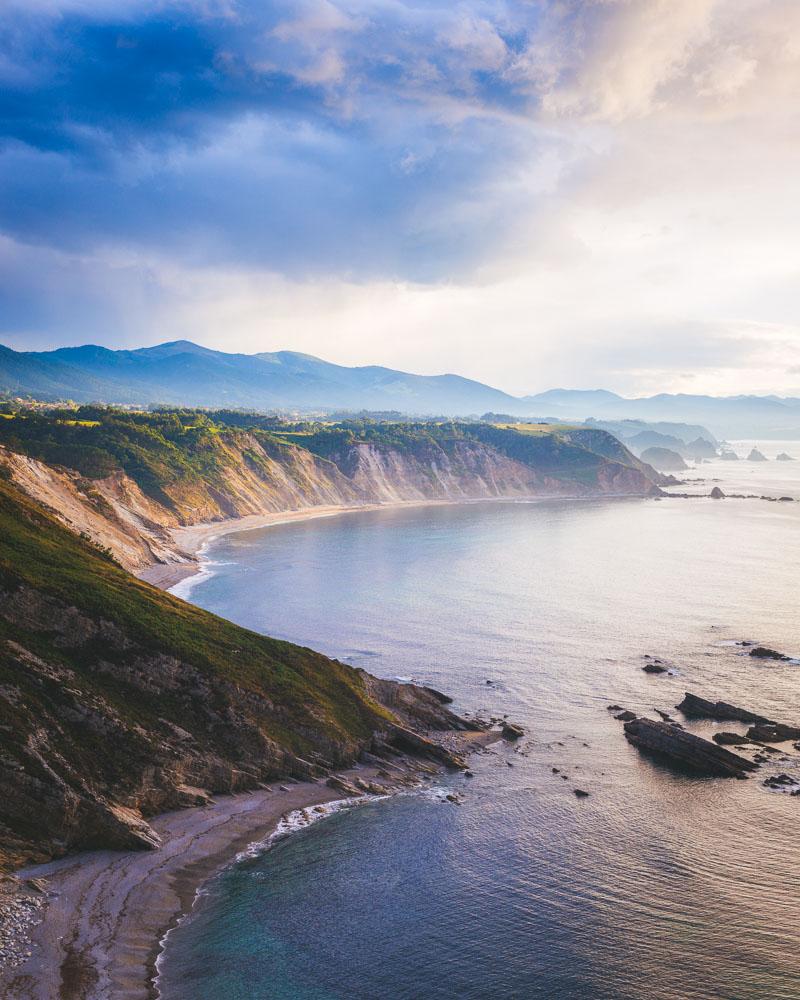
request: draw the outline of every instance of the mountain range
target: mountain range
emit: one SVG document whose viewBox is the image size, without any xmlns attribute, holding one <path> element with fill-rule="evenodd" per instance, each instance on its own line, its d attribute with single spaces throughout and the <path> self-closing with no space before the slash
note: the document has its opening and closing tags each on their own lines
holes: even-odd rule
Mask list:
<svg viewBox="0 0 800 1000">
<path fill-rule="evenodd" d="M 606 390 L 555 389 L 519 398 L 477 381 L 452 374 L 429 376 L 412 374 L 378 366 L 350 367 L 337 365 L 306 354 L 288 351 L 245 355 L 211 350 L 185 340 L 134 350 L 114 350 L 92 345 L 37 352 L 18 352 L 0 345 L 0 393 L 50 401 L 102 402 L 126 405 L 171 405 L 305 411 L 346 410 L 397 411 L 413 415 L 474 416 L 488 411 L 518 417 L 571 421 L 593 419 L 689 422 L 706 426 L 718 437 L 745 437 L 800 438 L 800 398 L 748 395 L 725 397 L 664 393 L 648 397 L 626 398 Z"/>
</svg>

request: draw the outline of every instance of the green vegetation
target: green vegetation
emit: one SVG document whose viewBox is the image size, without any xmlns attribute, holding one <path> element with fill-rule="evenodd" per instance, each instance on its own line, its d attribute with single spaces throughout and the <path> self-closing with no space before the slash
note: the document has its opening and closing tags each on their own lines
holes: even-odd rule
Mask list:
<svg viewBox="0 0 800 1000">
<path fill-rule="evenodd" d="M 266 482 L 273 474 L 267 459 L 288 460 L 298 449 L 334 462 L 347 474 L 347 458 L 356 444 L 369 444 L 417 458 L 426 467 L 441 450 L 457 461 L 458 444 L 475 441 L 545 473 L 590 484 L 602 461 L 610 460 L 634 467 L 642 467 L 621 444 L 602 431 L 547 424 L 432 421 L 415 422 L 357 419 L 332 422 L 294 422 L 254 413 L 232 411 L 162 410 L 139 412 L 92 406 L 81 408 L 19 411 L 12 420 L 0 420 L 0 444 L 50 464 L 66 467 L 89 479 L 99 479 L 123 470 L 148 496 L 173 509 L 197 506 L 213 490 L 225 497 L 225 473 L 237 470 L 243 461 Z"/>
<path fill-rule="evenodd" d="M 285 711 L 287 722 L 279 736 L 298 751 L 305 742 L 290 724 L 295 712 L 299 720 L 312 708 L 314 716 L 333 732 L 349 736 L 365 736 L 378 708 L 365 699 L 358 672 L 307 649 L 256 634 L 181 601 L 130 576 L 107 555 L 63 527 L 7 483 L 0 481 L 0 589 L 10 591 L 22 584 L 77 609 L 90 620 L 111 620 L 135 647 L 138 654 L 168 655 L 190 664 L 206 673 L 279 701 Z M 80 672 L 96 656 L 129 658 L 129 651 L 89 645 L 81 649 L 80 660 L 72 656 L 70 665 Z M 127 690 L 115 707 L 126 714 L 142 701 Z M 0 633 L 10 637 L 18 632 L 0 619 Z M 38 636 L 35 644 L 40 645 L 46 636 Z"/>
</svg>

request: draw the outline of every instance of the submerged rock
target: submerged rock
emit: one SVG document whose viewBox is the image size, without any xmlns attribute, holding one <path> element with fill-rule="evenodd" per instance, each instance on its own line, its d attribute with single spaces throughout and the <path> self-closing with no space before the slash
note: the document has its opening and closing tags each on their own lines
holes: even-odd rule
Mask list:
<svg viewBox="0 0 800 1000">
<path fill-rule="evenodd" d="M 668 668 L 659 661 L 654 661 L 646 663 L 642 668 L 643 671 L 650 674 L 663 674 L 668 672 Z"/>
<path fill-rule="evenodd" d="M 524 735 L 524 731 L 520 726 L 509 723 L 504 723 L 502 730 L 502 737 L 508 740 L 515 740 L 520 738 Z"/>
<path fill-rule="evenodd" d="M 589 797 L 590 793 L 582 789 L 577 788 L 573 790 L 574 794 L 577 798 L 584 798 Z"/>
<path fill-rule="evenodd" d="M 752 657 L 763 659 L 769 659 L 781 661 L 788 661 L 790 657 L 771 648 L 763 646 L 756 646 L 750 650 L 749 655 Z"/>
<path fill-rule="evenodd" d="M 615 716 L 618 721 L 629 722 L 637 719 L 636 714 L 629 710 L 627 710 Z"/>
<path fill-rule="evenodd" d="M 655 753 L 672 762 L 703 775 L 744 778 L 758 766 L 751 761 L 731 752 L 709 741 L 668 723 L 645 719 L 635 719 L 624 726 L 626 738 L 637 748 Z"/>
</svg>

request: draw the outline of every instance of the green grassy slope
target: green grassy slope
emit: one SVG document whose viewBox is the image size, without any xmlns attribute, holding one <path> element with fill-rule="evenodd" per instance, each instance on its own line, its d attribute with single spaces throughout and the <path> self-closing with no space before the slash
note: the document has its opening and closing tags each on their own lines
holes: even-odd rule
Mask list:
<svg viewBox="0 0 800 1000">
<path fill-rule="evenodd" d="M 0 480 L 0 760 L 0 864 L 50 856 L 78 846 L 134 846 L 147 840 L 113 812 L 120 805 L 149 814 L 186 803 L 184 785 L 224 792 L 249 787 L 283 773 L 307 774 L 307 761 L 349 762 L 393 716 L 368 696 L 362 673 L 307 649 L 247 631 L 138 581 L 86 541 L 68 531 L 7 482 Z"/>
</svg>

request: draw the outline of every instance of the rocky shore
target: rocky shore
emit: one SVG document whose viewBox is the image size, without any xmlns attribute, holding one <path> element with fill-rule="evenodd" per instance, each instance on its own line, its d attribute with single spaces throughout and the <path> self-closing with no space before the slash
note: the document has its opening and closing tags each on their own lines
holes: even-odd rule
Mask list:
<svg viewBox="0 0 800 1000">
<path fill-rule="evenodd" d="M 9 1000 L 119 1000 L 150 1000 L 157 995 L 154 983 L 164 936 L 192 906 L 198 888 L 248 846 L 265 839 L 287 814 L 322 806 L 344 798 L 354 802 L 379 794 L 389 795 L 422 787 L 443 773 L 444 761 L 455 762 L 477 749 L 503 737 L 500 729 L 427 734 L 441 753 L 426 744 L 417 755 L 390 747 L 365 755 L 362 763 L 328 777 L 309 781 L 288 780 L 245 794 L 222 796 L 203 807 L 166 813 L 149 821 L 162 843 L 156 851 L 102 851 L 80 854 L 25 870 L 15 879 L 6 879 L 8 903 L 0 903 L 0 941 L 5 952 L 0 975 L 0 995 Z M 44 891 L 27 888 L 22 880 L 36 878 Z"/>
</svg>

